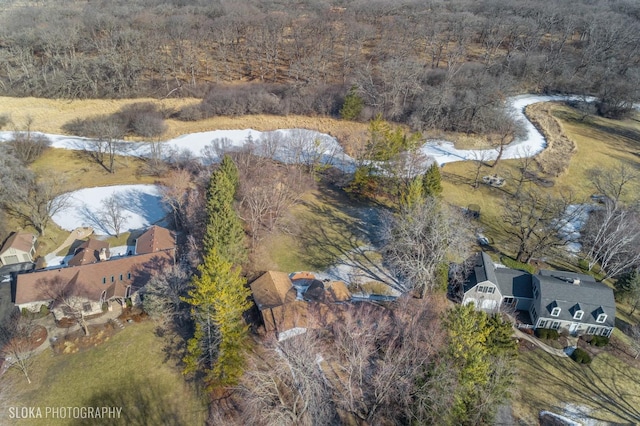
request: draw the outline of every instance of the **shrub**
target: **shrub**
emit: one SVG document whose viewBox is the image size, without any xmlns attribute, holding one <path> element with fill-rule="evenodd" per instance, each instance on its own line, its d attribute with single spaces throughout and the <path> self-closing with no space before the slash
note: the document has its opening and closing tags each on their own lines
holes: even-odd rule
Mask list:
<svg viewBox="0 0 640 426">
<path fill-rule="evenodd" d="M 39 313 L 41 317 L 43 317 L 49 314 L 50 311 L 48 306 L 46 305 L 41 305 L 40 308 Z"/>
<path fill-rule="evenodd" d="M 500 261 L 508 268 L 513 269 L 523 270 L 531 274 L 535 274 L 535 266 L 531 265 L 520 262 L 509 257 L 503 256 Z"/>
<path fill-rule="evenodd" d="M 605 336 L 592 336 L 591 340 L 589 342 L 592 346 L 601 347 L 602 347 L 606 346 L 609 342 L 609 338 Z"/>
<path fill-rule="evenodd" d="M 131 298 L 127 298 L 125 299 L 126 303 L 126 307 L 129 308 L 131 308 L 133 306 L 133 302 L 132 302 Z"/>
<path fill-rule="evenodd" d="M 538 328 L 540 329 L 536 329 L 535 333 L 538 338 L 548 340 L 556 340 L 559 338 L 559 334 L 557 330 L 542 328 Z"/>
<path fill-rule="evenodd" d="M 578 266 L 581 270 L 586 271 L 590 270 L 589 269 L 589 264 L 588 260 L 584 259 L 580 259 L 578 262 Z"/>
<path fill-rule="evenodd" d="M 580 348 L 576 348 L 572 354 L 571 357 L 574 361 L 580 364 L 588 364 L 591 362 L 591 358 L 589 354 L 584 350 Z"/>
<path fill-rule="evenodd" d="M 342 107 L 339 112 L 342 119 L 347 120 L 356 120 L 360 115 L 364 106 L 364 102 L 357 92 L 357 86 L 352 86 L 345 98 Z"/>
<path fill-rule="evenodd" d="M 105 301 L 102 305 L 102 310 L 103 312 L 107 312 L 108 310 L 108 303 L 106 302 Z"/>
</svg>

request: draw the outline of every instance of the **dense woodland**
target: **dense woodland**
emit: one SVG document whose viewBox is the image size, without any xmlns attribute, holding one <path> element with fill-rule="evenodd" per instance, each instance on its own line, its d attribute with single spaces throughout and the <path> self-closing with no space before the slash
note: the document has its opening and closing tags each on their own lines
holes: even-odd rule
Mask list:
<svg viewBox="0 0 640 426">
<path fill-rule="evenodd" d="M 608 116 L 622 115 L 639 96 L 640 5 L 632 1 L 550 1 L 494 0 L 485 2 L 394 0 L 222 1 L 187 0 L 67 1 L 44 1 L 35 5 L 8 1 L 0 10 L 0 89 L 3 95 L 67 98 L 98 98 L 190 96 L 205 97 L 202 106 L 179 113 L 183 119 L 197 119 L 207 115 L 259 113 L 337 114 L 348 89 L 354 86 L 366 105 L 360 118 L 366 119 L 382 112 L 390 120 L 410 123 L 415 129 L 436 128 L 469 132 L 492 131 L 503 119 L 497 106 L 510 94 L 520 92 L 565 92 L 596 95 L 598 112 Z"/>
</svg>

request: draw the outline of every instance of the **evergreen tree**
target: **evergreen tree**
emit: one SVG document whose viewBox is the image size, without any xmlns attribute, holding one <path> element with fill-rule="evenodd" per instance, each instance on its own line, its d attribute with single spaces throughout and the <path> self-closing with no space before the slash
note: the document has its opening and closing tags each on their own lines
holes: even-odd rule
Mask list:
<svg viewBox="0 0 640 426">
<path fill-rule="evenodd" d="M 229 155 L 225 154 L 222 160 L 218 170 L 222 172 L 229 180 L 233 186 L 234 194 L 237 189 L 239 182 L 239 173 L 236 165 L 232 158 Z"/>
<path fill-rule="evenodd" d="M 357 86 L 353 85 L 345 97 L 344 103 L 342 107 L 339 112 L 342 119 L 347 120 L 356 120 L 359 116 L 364 106 L 364 102 L 357 92 Z"/>
<path fill-rule="evenodd" d="M 430 196 L 434 197 L 440 195 L 442 192 L 441 176 L 439 166 L 434 162 L 424 174 L 422 183 L 425 196 Z"/>
<path fill-rule="evenodd" d="M 191 305 L 191 315 L 195 322 L 194 336 L 188 341 L 186 355 L 183 360 L 185 364 L 184 373 L 188 374 L 202 370 L 206 373 L 209 383 L 217 385 L 231 385 L 236 383 L 242 373 L 244 358 L 243 352 L 248 329 L 242 315 L 249 307 L 248 297 L 250 292 L 245 285 L 245 281 L 240 275 L 239 269 L 221 255 L 214 246 L 205 256 L 203 262 L 198 268 L 199 274 L 192 279 L 192 288 L 183 300 Z"/>
<path fill-rule="evenodd" d="M 410 211 L 417 205 L 425 202 L 423 187 L 421 179 L 418 177 L 411 180 L 409 184 L 406 188 L 401 196 L 400 205 L 400 209 L 403 210 Z"/>
<path fill-rule="evenodd" d="M 237 170 L 233 162 L 229 161 L 224 168 L 221 167 L 212 173 L 207 192 L 207 226 L 203 240 L 204 252 L 208 252 L 215 247 L 223 257 L 235 264 L 242 264 L 246 258 L 246 251 L 244 243 L 245 235 L 241 221 L 234 209 L 233 204 L 235 192 L 234 179 L 237 179 Z"/>
<path fill-rule="evenodd" d="M 482 423 L 491 424 L 498 404 L 508 398 L 508 393 L 514 379 L 513 361 L 517 353 L 517 347 L 512 335 L 511 324 L 502 320 L 499 315 L 488 316 L 485 312 L 476 310 L 473 304 L 459 305 L 448 311 L 443 324 L 449 339 L 445 356 L 453 363 L 457 377 L 457 386 L 452 407 L 451 418 L 447 420 L 452 424 L 475 424 Z"/>
</svg>

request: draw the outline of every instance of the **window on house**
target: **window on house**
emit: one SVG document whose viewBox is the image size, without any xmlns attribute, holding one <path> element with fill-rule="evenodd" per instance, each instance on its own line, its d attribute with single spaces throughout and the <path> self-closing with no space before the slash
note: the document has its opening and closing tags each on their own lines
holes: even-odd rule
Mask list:
<svg viewBox="0 0 640 426">
<path fill-rule="evenodd" d="M 596 320 L 597 323 L 604 323 L 606 320 L 607 319 L 607 315 L 605 314 L 599 314 Z"/>
<path fill-rule="evenodd" d="M 115 281 L 115 277 L 113 276 L 111 276 L 111 282 L 114 282 Z"/>
<path fill-rule="evenodd" d="M 131 279 L 131 273 L 128 273 L 127 275 L 127 279 Z"/>
<path fill-rule="evenodd" d="M 487 293 L 493 294 L 495 291 L 495 287 L 487 287 Z"/>
<path fill-rule="evenodd" d="M 537 313 L 535 307 L 532 307 L 531 310 L 531 315 L 533 319 L 536 319 L 537 317 Z"/>
<path fill-rule="evenodd" d="M 579 310 L 575 312 L 573 318 L 577 320 L 581 320 L 583 317 L 584 312 L 581 310 Z"/>
<path fill-rule="evenodd" d="M 596 327 L 592 326 L 589 326 L 587 330 L 587 334 L 593 335 L 596 331 Z"/>
<path fill-rule="evenodd" d="M 120 281 L 124 280 L 123 279 L 123 275 L 121 273 L 119 279 L 120 277 Z"/>
<path fill-rule="evenodd" d="M 551 316 L 557 317 L 557 315 L 558 317 L 561 311 L 561 308 L 557 307 L 555 307 L 552 309 Z"/>
<path fill-rule="evenodd" d="M 106 277 L 103 277 L 103 281 L 102 279 L 103 284 L 106 284 Z"/>
<path fill-rule="evenodd" d="M 485 291 L 485 286 L 478 286 L 476 291 L 480 293 L 484 293 Z"/>
<path fill-rule="evenodd" d="M 560 325 L 560 322 L 558 321 L 554 321 L 551 328 L 555 330 L 559 329 Z"/>
<path fill-rule="evenodd" d="M 536 328 L 546 328 L 547 322 L 546 320 L 540 320 L 538 323 L 538 327 Z"/>
<path fill-rule="evenodd" d="M 83 308 L 84 312 L 91 312 L 92 308 L 91 303 L 87 302 L 83 304 Z"/>
<path fill-rule="evenodd" d="M 538 297 L 538 290 L 535 284 L 533 286 L 533 293 L 534 299 L 537 299 Z"/>
<path fill-rule="evenodd" d="M 515 300 L 513 297 L 504 297 L 503 299 L 503 303 L 508 304 L 513 304 Z"/>
<path fill-rule="evenodd" d="M 605 329 L 607 330 L 603 333 L 604 336 L 609 337 L 611 336 L 612 330 L 610 327 L 609 329 Z"/>
</svg>

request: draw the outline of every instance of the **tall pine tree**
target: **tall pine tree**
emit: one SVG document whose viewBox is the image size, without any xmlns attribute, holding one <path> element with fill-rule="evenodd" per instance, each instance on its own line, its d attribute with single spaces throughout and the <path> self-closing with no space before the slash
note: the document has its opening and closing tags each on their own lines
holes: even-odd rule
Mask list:
<svg viewBox="0 0 640 426">
<path fill-rule="evenodd" d="M 235 264 L 242 264 L 246 259 L 245 235 L 241 221 L 234 209 L 233 204 L 238 178 L 237 169 L 229 157 L 225 156 L 220 167 L 212 173 L 207 191 L 207 225 L 203 241 L 204 252 L 206 253 L 213 248 L 217 248 L 221 256 Z"/>
<path fill-rule="evenodd" d="M 219 168 L 212 173 L 207 191 L 207 225 L 203 243 L 204 249 L 203 262 L 198 268 L 198 274 L 192 279 L 190 292 L 183 300 L 191 305 L 191 316 L 194 321 L 195 330 L 192 338 L 187 342 L 187 353 L 183 359 L 185 364 L 184 373 L 188 374 L 203 371 L 211 385 L 221 386 L 234 385 L 242 374 L 244 361 L 244 347 L 247 335 L 247 328 L 242 315 L 249 307 L 248 297 L 250 293 L 237 265 L 243 263 L 246 257 L 242 224 L 233 207 L 234 198 L 238 182 L 238 171 L 231 158 L 225 155 Z"/>
<path fill-rule="evenodd" d="M 439 166 L 434 162 L 424 174 L 422 183 L 423 187 L 423 192 L 425 196 L 430 196 L 435 197 L 441 194 L 443 189 L 441 182 L 441 176 Z"/>
<path fill-rule="evenodd" d="M 244 361 L 244 348 L 248 329 L 242 315 L 249 307 L 248 297 L 250 293 L 247 287 L 245 279 L 241 277 L 239 268 L 223 258 L 214 246 L 205 256 L 203 262 L 198 268 L 199 274 L 192 279 L 192 288 L 183 300 L 191 305 L 191 314 L 195 324 L 194 336 L 188 341 L 186 355 L 183 360 L 185 364 L 184 374 L 189 374 L 198 371 L 204 371 L 210 383 L 216 385 L 231 385 L 236 383 L 242 373 Z"/>
</svg>

